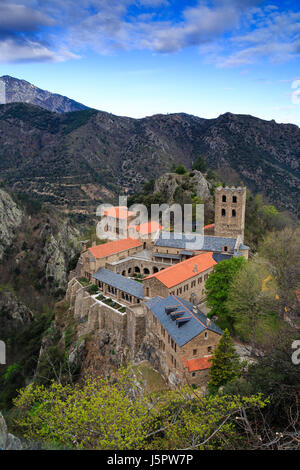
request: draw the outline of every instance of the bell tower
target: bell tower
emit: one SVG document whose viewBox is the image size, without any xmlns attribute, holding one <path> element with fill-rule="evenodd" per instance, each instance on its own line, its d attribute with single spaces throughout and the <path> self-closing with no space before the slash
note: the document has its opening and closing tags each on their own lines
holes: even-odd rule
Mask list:
<svg viewBox="0 0 300 470">
<path fill-rule="evenodd" d="M 240 235 L 242 242 L 244 238 L 245 215 L 246 199 L 246 187 L 227 187 L 218 186 L 215 191 L 215 230 L 214 235 L 220 237 L 236 238 Z"/>
</svg>

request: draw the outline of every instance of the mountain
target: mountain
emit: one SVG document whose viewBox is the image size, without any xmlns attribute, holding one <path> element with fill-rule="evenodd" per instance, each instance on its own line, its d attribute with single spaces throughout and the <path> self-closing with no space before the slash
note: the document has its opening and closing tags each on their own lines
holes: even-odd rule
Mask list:
<svg viewBox="0 0 300 470">
<path fill-rule="evenodd" d="M 256 193 L 260 192 L 280 209 L 288 210 L 299 215 L 300 151 L 300 129 L 295 125 L 262 120 L 252 116 L 227 113 L 215 119 L 205 119 L 185 114 L 156 115 L 140 119 L 121 117 L 91 109 L 63 114 L 52 113 L 30 104 L 14 103 L 0 106 L 0 173 L 2 182 L 15 191 L 29 193 L 46 202 L 64 206 L 66 211 L 93 214 L 99 201 L 111 201 L 120 192 L 131 194 L 143 183 L 152 177 L 156 178 L 169 170 L 172 163 L 183 164 L 189 169 L 198 154 L 205 157 L 208 168 L 218 171 L 220 178 L 227 183 L 244 183 Z"/>
<path fill-rule="evenodd" d="M 21 102 L 28 103 L 39 106 L 49 111 L 60 113 L 63 113 L 87 109 L 87 107 L 73 100 L 61 95 L 52 93 L 41 89 L 24 80 L 20 80 L 9 76 L 2 76 L 0 79 L 0 103 L 3 104 L 17 102 Z"/>
</svg>

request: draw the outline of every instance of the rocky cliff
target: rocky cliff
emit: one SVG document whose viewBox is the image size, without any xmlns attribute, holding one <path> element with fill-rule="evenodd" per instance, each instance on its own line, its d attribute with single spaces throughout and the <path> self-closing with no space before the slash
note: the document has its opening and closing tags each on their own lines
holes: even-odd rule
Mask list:
<svg viewBox="0 0 300 470">
<path fill-rule="evenodd" d="M 22 211 L 18 208 L 16 204 L 8 193 L 0 189 L 0 262 L 3 257 L 4 252 L 7 247 L 11 244 L 16 233 L 17 228 L 20 226 L 22 219 Z"/>
</svg>

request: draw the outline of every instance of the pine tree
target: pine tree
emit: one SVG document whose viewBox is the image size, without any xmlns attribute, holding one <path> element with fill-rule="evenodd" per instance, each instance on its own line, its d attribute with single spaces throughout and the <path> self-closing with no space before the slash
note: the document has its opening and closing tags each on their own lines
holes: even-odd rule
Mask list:
<svg viewBox="0 0 300 470">
<path fill-rule="evenodd" d="M 210 375 L 211 379 L 209 383 L 209 388 L 211 392 L 217 391 L 219 387 L 224 385 L 240 375 L 241 369 L 241 364 L 238 356 L 234 348 L 233 341 L 227 328 L 225 330 L 217 346 L 214 356 L 212 360 L 212 366 L 210 370 Z"/>
</svg>

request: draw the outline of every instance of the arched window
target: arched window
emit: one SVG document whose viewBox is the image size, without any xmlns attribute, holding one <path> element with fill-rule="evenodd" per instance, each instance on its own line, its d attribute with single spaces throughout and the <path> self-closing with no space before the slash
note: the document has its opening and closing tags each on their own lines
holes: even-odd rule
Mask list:
<svg viewBox="0 0 300 470">
<path fill-rule="evenodd" d="M 222 202 L 226 202 L 226 195 L 223 195 L 222 198 Z"/>
<path fill-rule="evenodd" d="M 226 216 L 226 211 L 223 207 L 221 213 L 223 218 L 224 217 Z"/>
<path fill-rule="evenodd" d="M 144 268 L 143 272 L 145 272 L 143 273 L 147 275 L 151 273 L 150 272 L 148 268 Z"/>
<path fill-rule="evenodd" d="M 234 208 L 232 211 L 232 217 L 236 217 L 236 211 Z"/>
<path fill-rule="evenodd" d="M 153 273 L 157 273 L 159 271 L 157 267 L 153 267 Z"/>
<path fill-rule="evenodd" d="M 232 202 L 235 203 L 237 203 L 237 196 L 233 196 L 232 198 Z"/>
</svg>

